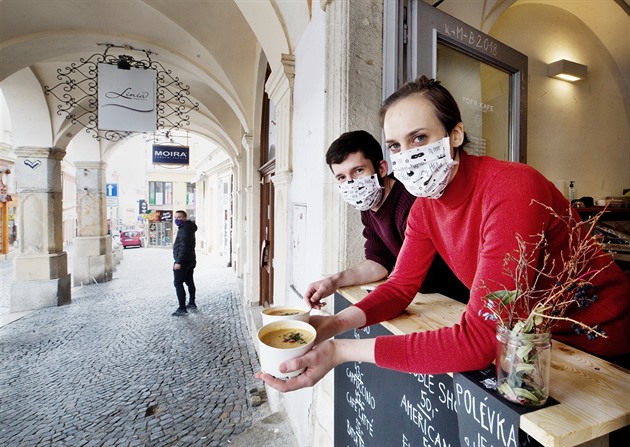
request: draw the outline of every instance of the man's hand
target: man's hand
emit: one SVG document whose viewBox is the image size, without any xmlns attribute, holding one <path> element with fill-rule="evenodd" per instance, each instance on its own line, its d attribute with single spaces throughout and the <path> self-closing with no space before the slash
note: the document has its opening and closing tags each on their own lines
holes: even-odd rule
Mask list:
<svg viewBox="0 0 630 447">
<path fill-rule="evenodd" d="M 181 269 L 181 264 L 177 263 L 174 263 L 173 266 L 173 270 L 177 270 Z"/>
<path fill-rule="evenodd" d="M 311 315 L 308 322 L 316 329 L 317 335 L 315 341 L 315 345 L 322 343 L 328 339 L 351 329 L 364 326 L 366 322 L 365 314 L 358 308 L 351 306 L 336 314 L 331 316 L 317 315 Z"/>
<path fill-rule="evenodd" d="M 333 337 L 338 334 L 340 330 L 338 326 L 338 323 L 334 317 L 335 316 L 315 315 L 310 315 L 308 323 L 316 329 L 317 335 L 315 341 L 315 345 L 316 345 L 328 339 Z"/>
<path fill-rule="evenodd" d="M 388 270 L 380 264 L 371 260 L 365 260 L 353 268 L 337 273 L 327 278 L 309 284 L 304 295 L 304 301 L 309 308 L 320 309 L 327 304 L 321 300 L 328 296 L 333 294 L 336 290 L 343 287 L 374 282 L 384 278 L 388 275 Z"/>
<path fill-rule="evenodd" d="M 308 284 L 304 297 L 305 304 L 312 309 L 320 309 L 326 305 L 326 302 L 320 301 L 324 298 L 334 293 L 338 288 L 336 283 L 331 277 Z"/>
</svg>

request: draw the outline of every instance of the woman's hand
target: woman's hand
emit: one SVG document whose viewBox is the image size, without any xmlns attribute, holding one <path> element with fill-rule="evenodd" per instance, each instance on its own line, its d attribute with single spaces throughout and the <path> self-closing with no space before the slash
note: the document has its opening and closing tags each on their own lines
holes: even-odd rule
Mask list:
<svg viewBox="0 0 630 447">
<path fill-rule="evenodd" d="M 332 369 L 336 366 L 335 351 L 335 340 L 327 340 L 320 344 L 303 356 L 289 360 L 281 364 L 279 368 L 281 372 L 286 373 L 306 367 L 306 370 L 298 376 L 287 380 L 279 380 L 268 374 L 261 372 L 256 373 L 256 378 L 262 380 L 270 386 L 282 392 L 292 391 L 306 387 L 310 387 L 314 385 Z"/>
<path fill-rule="evenodd" d="M 255 377 L 263 381 L 268 385 L 282 392 L 292 391 L 303 388 L 313 386 L 332 369 L 339 364 L 349 361 L 358 361 L 374 363 L 374 349 L 375 339 L 357 340 L 326 340 L 303 356 L 283 362 L 279 368 L 281 372 L 286 373 L 306 368 L 299 376 L 286 380 L 279 380 L 268 374 L 261 372 L 256 373 Z"/>
</svg>

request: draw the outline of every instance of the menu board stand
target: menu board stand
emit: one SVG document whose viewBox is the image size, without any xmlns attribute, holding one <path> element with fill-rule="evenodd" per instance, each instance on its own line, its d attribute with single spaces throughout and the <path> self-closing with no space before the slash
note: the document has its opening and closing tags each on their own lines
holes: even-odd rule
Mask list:
<svg viewBox="0 0 630 447">
<path fill-rule="evenodd" d="M 519 407 L 503 401 L 493 390 L 486 390 L 484 385 L 493 373 L 491 369 L 473 373 L 455 374 L 454 378 L 446 374 L 440 375 L 410 374 L 382 368 L 370 363 L 350 362 L 338 366 L 335 371 L 334 428 L 334 445 L 363 447 L 378 446 L 427 447 L 431 446 L 452 447 L 505 447 L 536 446 L 541 445 L 518 428 L 520 413 L 512 407 Z M 346 332 L 336 337 L 343 339 L 363 339 L 392 334 L 380 324 Z M 351 304 L 341 295 L 335 294 L 335 314 Z M 534 410 L 523 407 L 523 411 Z"/>
<path fill-rule="evenodd" d="M 482 370 L 453 374 L 453 385 L 455 394 L 459 403 L 457 414 L 461 445 L 468 447 L 501 447 L 540 446 L 538 442 L 519 429 L 520 415 L 527 413 L 541 408 L 526 407 L 511 403 L 500 397 L 496 390 L 496 375 L 494 365 Z M 553 398 L 549 398 L 545 406 L 558 404 Z"/>
</svg>

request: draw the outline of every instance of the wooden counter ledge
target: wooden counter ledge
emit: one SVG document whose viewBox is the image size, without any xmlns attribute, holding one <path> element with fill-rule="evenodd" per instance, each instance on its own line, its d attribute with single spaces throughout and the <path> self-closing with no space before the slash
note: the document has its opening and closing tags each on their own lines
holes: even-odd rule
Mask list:
<svg viewBox="0 0 630 447">
<path fill-rule="evenodd" d="M 522 415 L 520 421 L 520 428 L 545 446 L 574 446 L 582 444 L 603 446 L 608 445 L 608 433 L 630 424 L 630 372 L 613 364 L 554 340 L 552 344 L 552 360 L 550 396 L 560 403 Z M 466 305 L 439 294 L 418 294 L 413 302 L 401 316 L 380 324 L 395 335 L 436 329 L 457 324 Z M 338 292 L 351 303 L 355 303 L 368 294 L 358 286 L 342 288 Z"/>
</svg>

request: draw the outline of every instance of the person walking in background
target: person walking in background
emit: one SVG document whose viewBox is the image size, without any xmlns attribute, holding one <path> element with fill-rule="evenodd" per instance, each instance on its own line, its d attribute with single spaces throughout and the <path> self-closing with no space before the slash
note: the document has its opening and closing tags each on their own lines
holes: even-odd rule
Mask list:
<svg viewBox="0 0 630 447">
<path fill-rule="evenodd" d="M 196 259 L 195 248 L 196 242 L 195 233 L 199 227 L 192 221 L 187 219 L 187 213 L 182 210 L 175 211 L 175 224 L 178 228 L 177 234 L 173 247 L 174 264 L 173 265 L 174 281 L 178 302 L 178 309 L 171 315 L 176 316 L 188 315 L 187 309 L 196 310 L 195 296 L 196 290 L 193 277 L 194 269 L 196 265 Z M 189 300 L 186 306 L 186 293 L 184 287 L 184 282 L 188 288 Z"/>
<path fill-rule="evenodd" d="M 361 130 L 345 132 L 331 144 L 326 153 L 326 161 L 339 186 L 339 191 L 345 201 L 361 212 L 362 229 L 365 240 L 365 260 L 353 267 L 307 285 L 304 300 L 309 308 L 321 309 L 326 303 L 320 301 L 335 292 L 338 288 L 373 282 L 386 278 L 392 271 L 404 240 L 408 213 L 416 198 L 410 193 L 392 175 L 388 175 L 388 165 L 379 142 L 368 132 Z M 441 293 L 464 303 L 468 301 L 469 291 L 455 276 L 440 256 L 436 255 L 426 276 L 421 292 L 426 293 Z"/>
</svg>

